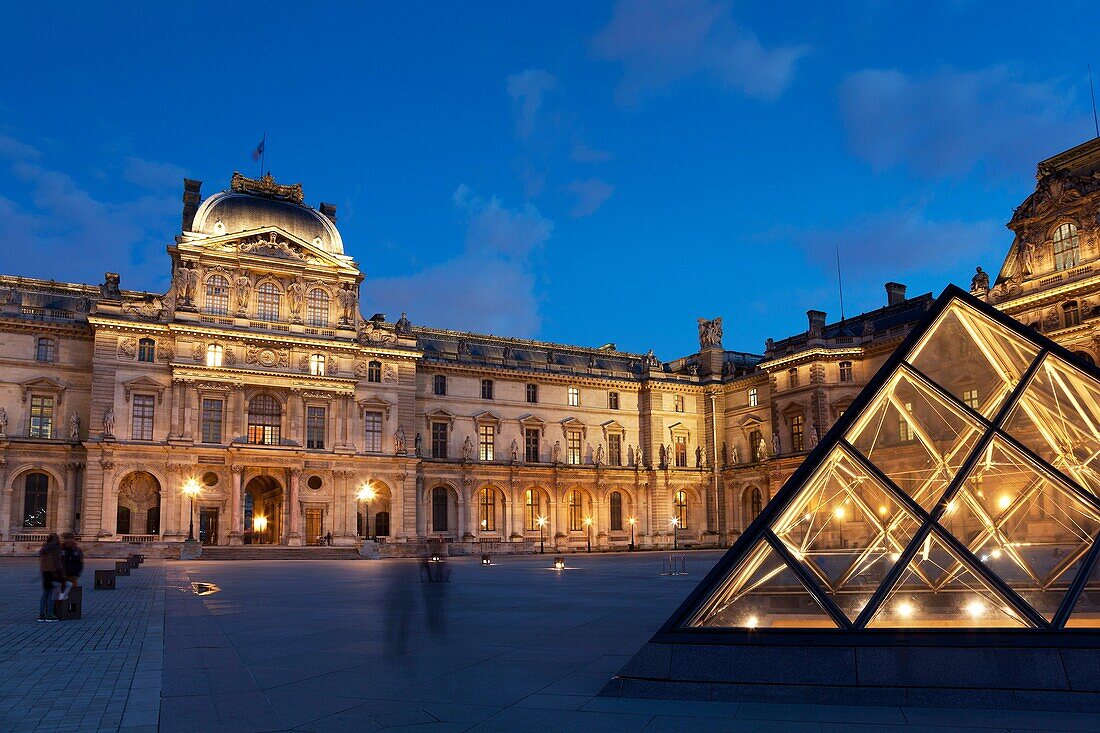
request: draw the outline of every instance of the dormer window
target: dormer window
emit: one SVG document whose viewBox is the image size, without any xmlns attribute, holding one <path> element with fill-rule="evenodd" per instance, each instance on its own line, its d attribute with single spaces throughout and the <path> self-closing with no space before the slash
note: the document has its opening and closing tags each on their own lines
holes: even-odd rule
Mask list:
<svg viewBox="0 0 1100 733">
<path fill-rule="evenodd" d="M 1053 248 L 1055 263 L 1055 269 L 1059 271 L 1074 267 L 1079 264 L 1079 238 L 1077 226 L 1068 222 L 1060 225 L 1053 235 Z"/>
</svg>

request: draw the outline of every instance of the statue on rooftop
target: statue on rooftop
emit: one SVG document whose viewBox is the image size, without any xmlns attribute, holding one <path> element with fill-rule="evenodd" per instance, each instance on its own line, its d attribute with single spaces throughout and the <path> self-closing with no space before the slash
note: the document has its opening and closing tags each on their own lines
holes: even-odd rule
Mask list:
<svg viewBox="0 0 1100 733">
<path fill-rule="evenodd" d="M 973 276 L 970 288 L 971 292 L 980 292 L 988 290 L 989 288 L 990 281 L 988 273 L 984 272 L 979 265 L 976 269 L 976 274 Z"/>
</svg>

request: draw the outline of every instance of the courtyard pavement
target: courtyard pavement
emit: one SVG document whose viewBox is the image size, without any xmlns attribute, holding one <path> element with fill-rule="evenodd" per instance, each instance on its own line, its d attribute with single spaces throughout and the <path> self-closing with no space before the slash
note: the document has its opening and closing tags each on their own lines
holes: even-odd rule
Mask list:
<svg viewBox="0 0 1100 733">
<path fill-rule="evenodd" d="M 474 557 L 450 561 L 451 583 L 422 584 L 415 561 L 148 562 L 112 591 L 86 591 L 85 619 L 53 625 L 34 622 L 38 584 L 33 560 L 0 560 L 0 579 L 11 592 L 0 595 L 0 731 L 152 730 L 181 731 L 599 731 L 893 732 L 952 733 L 963 731 L 1100 731 L 1100 713 L 945 710 L 890 707 L 713 703 L 600 698 L 595 695 L 665 619 L 719 557 L 719 553 L 689 553 L 687 577 L 660 576 L 661 554 L 569 555 L 565 572 L 550 570 L 551 557 L 501 557 L 485 568 Z"/>
</svg>

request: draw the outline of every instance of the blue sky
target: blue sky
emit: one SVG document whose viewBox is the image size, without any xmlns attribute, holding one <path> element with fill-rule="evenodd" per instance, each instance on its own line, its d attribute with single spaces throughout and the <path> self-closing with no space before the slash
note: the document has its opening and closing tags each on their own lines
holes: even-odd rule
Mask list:
<svg viewBox="0 0 1100 733">
<path fill-rule="evenodd" d="M 165 247 L 179 231 L 183 175 L 204 180 L 204 195 L 225 188 L 234 169 L 256 174 L 250 153 L 266 130 L 268 167 L 280 182 L 303 182 L 308 203 L 335 202 L 346 247 L 365 273 L 361 307 L 433 325 L 591 345 L 614 341 L 620 348 L 672 358 L 696 350 L 696 317 L 725 317 L 725 348 L 759 352 L 765 340 L 804 331 L 807 308 L 839 315 L 833 247 L 840 245 L 848 316 L 883 304 L 885 280 L 905 282 L 912 293 L 937 292 L 949 281 L 967 285 L 975 264 L 995 273 L 1011 240 L 1003 224 L 1033 187 L 1035 162 L 1093 136 L 1086 63 L 1100 63 L 1093 40 L 1100 10 L 1096 3 L 881 2 L 862 0 L 835 3 L 683 0 L 678 2 L 416 3 L 206 3 L 22 4 L 7 8 L 0 88 L 0 272 L 99 283 L 104 269 L 120 270 L 124 287 L 165 290 L 169 280 Z"/>
</svg>

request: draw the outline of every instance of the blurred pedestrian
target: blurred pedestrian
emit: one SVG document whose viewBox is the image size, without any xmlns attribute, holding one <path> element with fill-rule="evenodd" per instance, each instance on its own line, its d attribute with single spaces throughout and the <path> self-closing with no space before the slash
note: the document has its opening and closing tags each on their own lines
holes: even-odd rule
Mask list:
<svg viewBox="0 0 1100 733">
<path fill-rule="evenodd" d="M 65 532 L 61 536 L 63 570 L 65 578 L 59 599 L 63 601 L 67 599 L 70 591 L 76 585 L 83 570 L 83 553 L 73 532 Z"/>
<path fill-rule="evenodd" d="M 40 603 L 40 612 L 38 620 L 42 622 L 54 622 L 58 620 L 53 611 L 53 606 L 64 581 L 64 567 L 62 551 L 58 535 L 54 533 L 50 533 L 39 552 L 40 568 L 42 579 L 42 593 Z"/>
</svg>

